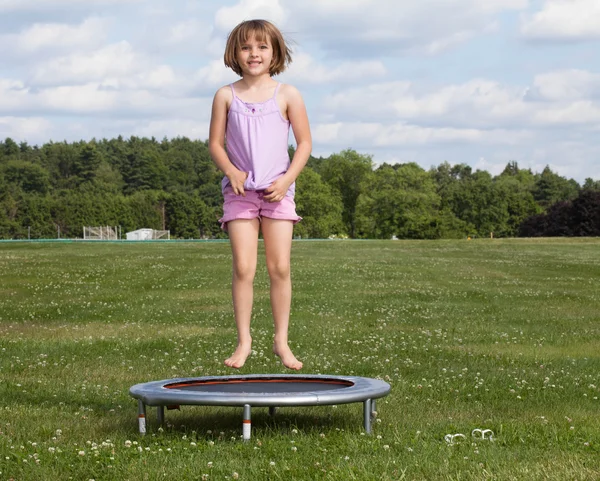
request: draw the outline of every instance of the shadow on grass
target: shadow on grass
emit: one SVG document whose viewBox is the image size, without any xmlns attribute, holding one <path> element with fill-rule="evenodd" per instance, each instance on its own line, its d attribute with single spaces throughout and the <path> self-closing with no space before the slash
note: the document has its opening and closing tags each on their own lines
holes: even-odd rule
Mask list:
<svg viewBox="0 0 600 481">
<path fill-rule="evenodd" d="M 333 412 L 332 406 L 314 407 L 292 407 L 278 408 L 274 416 L 268 415 L 268 408 L 256 407 L 252 409 L 252 437 L 275 433 L 286 434 L 295 429 L 308 435 L 339 430 L 355 431 L 358 435 L 363 429 L 362 404 L 357 403 L 349 407 L 341 407 Z M 156 408 L 147 406 L 147 434 L 159 436 L 169 439 L 175 437 L 180 439 L 183 434 L 199 439 L 208 440 L 238 438 L 242 435 L 242 414 L 244 410 L 240 407 L 218 408 L 203 406 L 181 406 L 181 410 L 165 410 L 165 423 L 162 427 L 164 431 L 159 431 L 160 426 L 156 417 Z M 132 425 L 131 434 L 137 433 L 137 423 Z M 132 419 L 138 413 L 132 411 Z M 122 425 L 116 429 L 122 430 Z"/>
</svg>

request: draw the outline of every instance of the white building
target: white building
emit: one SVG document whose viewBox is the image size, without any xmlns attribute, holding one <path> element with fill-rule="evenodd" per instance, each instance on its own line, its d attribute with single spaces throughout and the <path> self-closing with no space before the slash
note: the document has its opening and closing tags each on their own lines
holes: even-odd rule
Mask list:
<svg viewBox="0 0 600 481">
<path fill-rule="evenodd" d="M 143 228 L 137 230 L 126 233 L 126 239 L 139 241 L 141 240 L 170 239 L 170 231 L 155 230 L 150 228 Z"/>
</svg>

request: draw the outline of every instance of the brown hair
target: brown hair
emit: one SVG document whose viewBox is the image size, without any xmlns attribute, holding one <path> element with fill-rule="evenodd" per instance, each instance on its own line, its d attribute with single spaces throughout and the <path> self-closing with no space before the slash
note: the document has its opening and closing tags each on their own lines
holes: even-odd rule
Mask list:
<svg viewBox="0 0 600 481">
<path fill-rule="evenodd" d="M 224 58 L 225 65 L 230 68 L 237 74 L 242 76 L 242 70 L 237 60 L 237 53 L 241 47 L 250 37 L 254 36 L 259 42 L 269 40 L 273 49 L 273 58 L 269 70 L 270 75 L 272 76 L 282 73 L 292 60 L 290 48 L 287 46 L 283 35 L 277 27 L 270 22 L 265 20 L 249 20 L 241 23 L 234 28 L 230 33 L 227 40 Z"/>
</svg>

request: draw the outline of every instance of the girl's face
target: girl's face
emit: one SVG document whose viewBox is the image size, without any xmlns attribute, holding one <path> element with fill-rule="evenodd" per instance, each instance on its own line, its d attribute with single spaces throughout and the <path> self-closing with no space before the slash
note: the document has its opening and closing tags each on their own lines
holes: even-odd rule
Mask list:
<svg viewBox="0 0 600 481">
<path fill-rule="evenodd" d="M 239 46 L 237 54 L 237 60 L 244 75 L 257 76 L 266 74 L 270 76 L 270 69 L 273 57 L 273 50 L 270 42 L 267 37 L 262 41 L 258 41 L 255 36 L 252 36 Z"/>
</svg>

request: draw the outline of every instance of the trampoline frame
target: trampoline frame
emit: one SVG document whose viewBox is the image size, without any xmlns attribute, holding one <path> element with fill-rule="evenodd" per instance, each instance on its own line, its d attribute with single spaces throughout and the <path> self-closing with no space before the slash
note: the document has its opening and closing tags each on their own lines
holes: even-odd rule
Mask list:
<svg viewBox="0 0 600 481">
<path fill-rule="evenodd" d="M 157 406 L 157 422 L 164 425 L 164 407 L 177 408 L 181 405 L 242 406 L 243 410 L 242 434 L 245 441 L 251 438 L 251 407 L 269 407 L 269 415 L 274 416 L 277 407 L 290 406 L 312 406 L 345 404 L 363 402 L 363 416 L 365 433 L 370 434 L 372 422 L 376 415 L 376 399 L 386 396 L 392 390 L 389 384 L 380 380 L 355 376 L 280 374 L 260 374 L 258 375 L 211 376 L 192 378 L 179 378 L 136 384 L 129 389 L 130 395 L 138 400 L 138 421 L 140 434 L 146 434 L 146 406 Z M 341 384 L 350 384 L 346 387 L 326 390 L 318 390 L 298 392 L 234 392 L 186 390 L 177 388 L 187 385 L 253 382 L 308 382 Z"/>
</svg>

